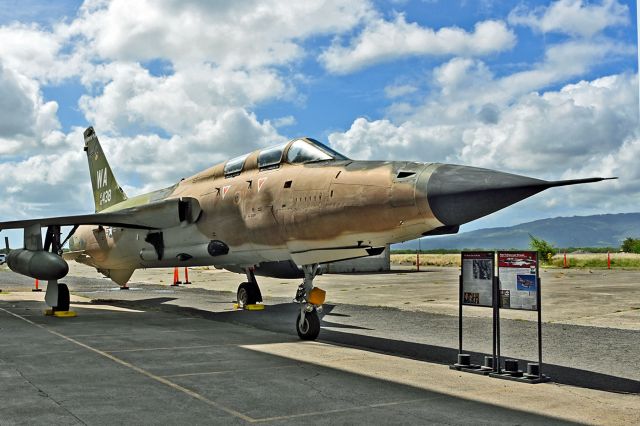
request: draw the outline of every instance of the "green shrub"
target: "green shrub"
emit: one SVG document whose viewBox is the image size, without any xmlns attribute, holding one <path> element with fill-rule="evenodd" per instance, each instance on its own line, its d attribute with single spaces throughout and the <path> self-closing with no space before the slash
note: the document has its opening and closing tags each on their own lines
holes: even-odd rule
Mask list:
<svg viewBox="0 0 640 426">
<path fill-rule="evenodd" d="M 626 238 L 623 242 L 621 247 L 622 251 L 629 253 L 640 253 L 640 239 L 634 238 Z"/>
<path fill-rule="evenodd" d="M 552 245 L 543 239 L 539 239 L 530 234 L 529 233 L 530 241 L 530 247 L 539 253 L 539 258 L 542 262 L 546 263 L 550 263 L 553 257 L 557 251 Z"/>
</svg>

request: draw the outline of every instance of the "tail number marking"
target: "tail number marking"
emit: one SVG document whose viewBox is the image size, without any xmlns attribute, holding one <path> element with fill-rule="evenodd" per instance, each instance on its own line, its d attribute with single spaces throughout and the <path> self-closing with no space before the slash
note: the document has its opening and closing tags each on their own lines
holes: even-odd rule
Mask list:
<svg viewBox="0 0 640 426">
<path fill-rule="evenodd" d="M 112 198 L 112 194 L 111 189 L 105 191 L 100 193 L 99 200 L 99 204 L 102 205 L 110 203 Z"/>
<path fill-rule="evenodd" d="M 97 185 L 97 189 L 100 189 L 104 187 L 108 186 L 108 182 L 107 177 L 108 173 L 106 168 L 102 169 L 97 171 L 97 179 L 96 181 Z"/>
</svg>

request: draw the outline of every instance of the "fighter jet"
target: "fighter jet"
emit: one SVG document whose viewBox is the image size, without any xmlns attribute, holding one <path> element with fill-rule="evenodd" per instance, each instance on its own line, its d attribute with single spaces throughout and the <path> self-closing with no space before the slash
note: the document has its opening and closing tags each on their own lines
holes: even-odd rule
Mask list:
<svg viewBox="0 0 640 426">
<path fill-rule="evenodd" d="M 0 230 L 24 228 L 24 247 L 9 252 L 7 263 L 14 272 L 48 282 L 45 302 L 55 310 L 69 310 L 69 292 L 66 285 L 58 282 L 68 274 L 67 259 L 90 265 L 121 286 L 125 286 L 136 269 L 178 267 L 211 266 L 245 274 L 247 279 L 237 289 L 238 304 L 248 305 L 263 301 L 255 275 L 285 278 L 303 278 L 293 298 L 301 307 L 295 324 L 300 339 L 315 340 L 320 332 L 319 312 L 326 295 L 312 284 L 322 265 L 330 262 L 379 254 L 390 244 L 425 236 L 456 233 L 461 225 L 492 213 L 551 187 L 597 182 L 606 178 L 548 181 L 485 169 L 458 165 L 401 161 L 364 161 L 352 160 L 314 139 L 304 137 L 237 157 L 212 167 L 167 188 L 129 198 L 118 184 L 93 128 L 89 126 L 84 133 L 84 150 L 87 156 L 95 204 L 95 214 L 35 219 L 0 223 Z M 62 241 L 61 226 L 73 226 L 71 231 Z M 62 247 L 69 242 L 69 251 L 63 253 Z M 41 228 L 47 229 L 43 243 Z"/>
</svg>

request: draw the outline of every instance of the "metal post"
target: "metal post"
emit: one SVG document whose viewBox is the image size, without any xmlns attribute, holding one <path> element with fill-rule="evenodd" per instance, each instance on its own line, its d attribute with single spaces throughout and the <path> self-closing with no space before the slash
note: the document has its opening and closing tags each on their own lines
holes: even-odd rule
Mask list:
<svg viewBox="0 0 640 426">
<path fill-rule="evenodd" d="M 496 306 L 497 306 L 496 311 L 496 319 L 495 323 L 496 327 L 496 364 L 495 368 L 497 369 L 497 373 L 500 374 L 501 372 L 501 362 L 500 339 L 500 309 L 501 305 L 500 290 L 500 285 L 499 274 L 496 280 L 496 293 L 497 297 Z"/>
<path fill-rule="evenodd" d="M 541 279 L 537 278 L 538 282 L 537 295 L 538 319 L 538 366 L 539 378 L 542 379 L 542 336 L 541 327 L 542 323 L 541 316 Z"/>
<path fill-rule="evenodd" d="M 462 281 L 463 279 L 461 274 L 459 277 L 459 354 L 462 354 L 463 348 L 462 322 L 463 298 L 462 300 L 463 294 L 462 296 L 463 286 Z"/>
<path fill-rule="evenodd" d="M 417 272 L 421 271 L 420 270 L 420 253 L 421 249 L 420 238 L 418 238 L 418 242 L 417 259 L 416 265 L 417 267 Z"/>
<path fill-rule="evenodd" d="M 493 333 L 492 345 L 493 371 L 497 371 L 496 368 L 497 362 L 496 349 L 497 341 L 496 334 L 497 312 L 497 281 L 497 277 L 493 273 L 492 290 L 493 298 L 492 296 L 493 314 L 492 334 Z"/>
</svg>

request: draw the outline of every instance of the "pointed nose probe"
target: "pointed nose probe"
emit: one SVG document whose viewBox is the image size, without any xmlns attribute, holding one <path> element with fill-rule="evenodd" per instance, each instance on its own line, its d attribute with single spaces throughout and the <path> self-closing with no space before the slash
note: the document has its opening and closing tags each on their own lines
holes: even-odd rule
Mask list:
<svg viewBox="0 0 640 426">
<path fill-rule="evenodd" d="M 490 214 L 552 187 L 596 182 L 615 178 L 594 178 L 554 181 L 548 181 L 481 168 L 446 164 L 441 164 L 432 174 L 427 183 L 427 199 L 430 207 L 437 219 L 445 225 L 460 225 Z"/>
</svg>

